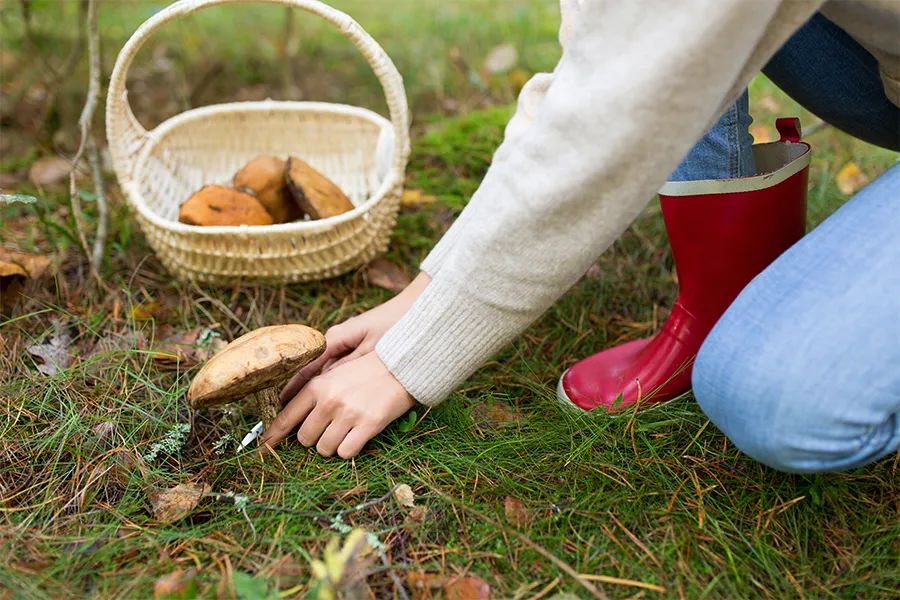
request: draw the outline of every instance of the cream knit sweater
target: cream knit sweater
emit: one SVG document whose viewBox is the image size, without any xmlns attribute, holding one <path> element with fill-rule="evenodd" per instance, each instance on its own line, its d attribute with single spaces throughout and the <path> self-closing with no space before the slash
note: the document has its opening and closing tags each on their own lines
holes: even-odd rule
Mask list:
<svg viewBox="0 0 900 600">
<path fill-rule="evenodd" d="M 818 9 L 878 56 L 888 96 L 895 100 L 900 96 L 898 70 L 900 51 L 900 0 L 627 0 L 561 0 L 563 56 L 552 74 L 538 74 L 523 88 L 514 117 L 482 183 L 464 211 L 420 267 L 433 279 L 408 312 L 378 343 L 375 352 L 415 399 L 431 406 L 441 401 L 476 369 L 521 332 L 577 281 L 591 263 L 629 226 L 695 142 L 739 94 L 770 57 Z"/>
</svg>

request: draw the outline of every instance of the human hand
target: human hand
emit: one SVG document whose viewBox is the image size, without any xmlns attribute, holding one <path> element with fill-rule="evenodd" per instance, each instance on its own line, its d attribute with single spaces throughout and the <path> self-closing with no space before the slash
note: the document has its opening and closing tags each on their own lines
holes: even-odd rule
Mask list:
<svg viewBox="0 0 900 600">
<path fill-rule="evenodd" d="M 430 277 L 422 271 L 405 289 L 392 299 L 368 311 L 332 327 L 326 331 L 326 351 L 314 361 L 302 369 L 286 384 L 281 393 L 281 403 L 285 404 L 293 399 L 308 381 L 320 371 L 324 373 L 373 351 L 377 343 L 389 328 L 402 318 L 430 281 Z"/>
<path fill-rule="evenodd" d="M 309 381 L 278 415 L 263 437 L 262 442 L 271 446 L 283 439 L 293 428 L 302 423 L 297 434 L 297 440 L 306 447 L 314 447 L 322 456 L 331 456 L 336 453 L 343 459 L 355 457 L 367 442 L 379 433 L 390 423 L 415 405 L 415 401 L 373 351 L 362 356 L 344 361 Z"/>
</svg>

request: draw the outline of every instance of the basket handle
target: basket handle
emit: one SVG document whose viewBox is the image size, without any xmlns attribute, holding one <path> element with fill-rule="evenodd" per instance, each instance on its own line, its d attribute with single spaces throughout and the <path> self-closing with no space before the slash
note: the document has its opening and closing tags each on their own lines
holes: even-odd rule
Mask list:
<svg viewBox="0 0 900 600">
<path fill-rule="evenodd" d="M 135 117 L 127 98 L 126 81 L 128 71 L 135 55 L 151 35 L 168 22 L 208 7 L 221 4 L 254 3 L 278 4 L 297 8 L 318 16 L 335 26 L 362 54 L 376 75 L 384 92 L 394 133 L 392 169 L 398 173 L 403 173 L 409 152 L 409 113 L 402 77 L 387 54 L 375 40 L 350 16 L 317 0 L 179 0 L 156 13 L 138 28 L 120 51 L 111 75 L 106 106 L 106 125 L 109 148 L 115 172 L 121 184 L 130 180 L 137 156 L 146 141 L 152 134 L 145 129 Z"/>
</svg>

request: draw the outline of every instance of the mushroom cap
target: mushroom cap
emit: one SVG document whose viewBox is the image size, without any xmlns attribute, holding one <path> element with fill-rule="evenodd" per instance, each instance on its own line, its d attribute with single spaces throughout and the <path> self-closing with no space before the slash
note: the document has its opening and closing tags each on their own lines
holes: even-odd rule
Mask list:
<svg viewBox="0 0 900 600">
<path fill-rule="evenodd" d="M 219 185 L 207 185 L 196 192 L 182 204 L 179 210 L 179 221 L 186 224 L 201 226 L 267 225 L 273 224 L 272 216 L 254 196 Z"/>
<path fill-rule="evenodd" d="M 311 362 L 325 351 L 326 344 L 325 337 L 314 329 L 300 324 L 287 324 L 259 328 L 232 341 L 210 359 L 195 376 L 188 391 L 187 398 L 193 409 L 230 403 L 258 391 L 283 384 L 301 368 Z"/>
<path fill-rule="evenodd" d="M 353 203 L 335 183 L 304 161 L 292 155 L 287 162 L 285 175 L 288 188 L 299 206 L 314 219 L 326 218 L 338 215 L 353 209 Z"/>
</svg>

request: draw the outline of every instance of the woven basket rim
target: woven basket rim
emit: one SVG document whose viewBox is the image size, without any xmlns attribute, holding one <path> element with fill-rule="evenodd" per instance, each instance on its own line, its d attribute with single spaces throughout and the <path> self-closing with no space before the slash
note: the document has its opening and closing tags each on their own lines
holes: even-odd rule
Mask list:
<svg viewBox="0 0 900 600">
<path fill-rule="evenodd" d="M 323 219 L 267 225 L 207 226 L 194 226 L 163 218 L 149 208 L 138 186 L 138 182 L 152 150 L 162 142 L 162 138 L 184 124 L 196 120 L 201 120 L 221 113 L 248 112 L 321 112 L 359 117 L 371 121 L 379 127 L 380 135 L 389 135 L 394 145 L 393 153 L 398 151 L 393 126 L 389 120 L 370 109 L 346 104 L 311 101 L 287 101 L 267 99 L 268 100 L 233 102 L 210 105 L 188 110 L 168 118 L 149 132 L 134 164 L 134 169 L 128 181 L 124 183 L 127 198 L 140 215 L 161 229 L 176 233 L 204 236 L 228 234 L 248 236 L 275 233 L 308 233 L 324 231 L 345 222 L 359 218 L 366 218 L 368 212 L 382 200 L 398 183 L 402 183 L 403 175 L 393 163 L 378 187 L 363 203 L 351 210 L 336 216 Z"/>
</svg>

